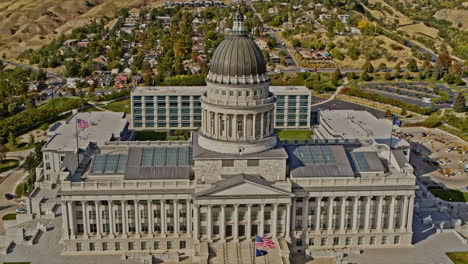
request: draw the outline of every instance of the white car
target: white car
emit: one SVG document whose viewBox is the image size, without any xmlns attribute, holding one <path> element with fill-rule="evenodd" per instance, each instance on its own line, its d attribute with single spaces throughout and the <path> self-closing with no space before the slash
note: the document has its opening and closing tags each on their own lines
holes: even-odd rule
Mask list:
<svg viewBox="0 0 468 264">
<path fill-rule="evenodd" d="M 445 161 L 441 160 L 437 161 L 438 164 L 442 166 L 446 166 L 447 165 Z"/>
<path fill-rule="evenodd" d="M 23 214 L 25 214 L 27 212 L 26 209 L 22 208 L 17 208 L 16 211 L 16 213 Z"/>
</svg>

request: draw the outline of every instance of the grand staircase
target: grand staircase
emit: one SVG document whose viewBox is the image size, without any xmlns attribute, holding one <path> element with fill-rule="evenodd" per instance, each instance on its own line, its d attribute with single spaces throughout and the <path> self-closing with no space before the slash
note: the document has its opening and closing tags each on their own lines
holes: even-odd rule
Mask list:
<svg viewBox="0 0 468 264">
<path fill-rule="evenodd" d="M 267 255 L 259 257 L 255 257 L 255 242 L 245 240 L 238 242 L 234 241 L 224 242 L 215 242 L 210 245 L 212 252 L 210 252 L 209 261 L 210 264 L 289 264 L 289 250 L 286 243 L 282 241 L 274 240 L 276 247 L 273 249 L 265 249 L 268 253 Z"/>
</svg>

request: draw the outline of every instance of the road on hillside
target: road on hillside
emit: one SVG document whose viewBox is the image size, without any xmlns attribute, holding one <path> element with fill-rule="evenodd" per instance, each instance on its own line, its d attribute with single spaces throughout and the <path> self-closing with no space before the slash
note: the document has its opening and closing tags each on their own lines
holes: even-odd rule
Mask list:
<svg viewBox="0 0 468 264">
<path fill-rule="evenodd" d="M 52 79 L 54 80 L 51 80 L 55 83 L 61 83 L 65 84 L 66 83 L 66 79 L 63 77 L 51 71 L 45 70 L 47 78 Z M 0 60 L 1 61 L 5 64 L 6 64 L 17 67 L 23 68 L 27 68 L 32 69 L 36 71 L 40 69 L 39 68 L 35 66 L 27 65 L 22 64 L 6 60 Z"/>
</svg>

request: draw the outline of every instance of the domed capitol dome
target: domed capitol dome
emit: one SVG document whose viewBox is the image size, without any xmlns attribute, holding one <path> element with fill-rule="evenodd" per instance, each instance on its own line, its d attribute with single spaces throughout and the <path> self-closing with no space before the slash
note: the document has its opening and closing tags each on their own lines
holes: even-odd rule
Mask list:
<svg viewBox="0 0 468 264">
<path fill-rule="evenodd" d="M 210 69 L 207 79 L 207 90 L 200 99 L 202 107 L 202 125 L 199 132 L 198 143 L 202 148 L 216 152 L 230 154 L 244 154 L 261 152 L 273 148 L 277 143 L 277 138 L 274 129 L 274 110 L 276 99 L 269 89 L 270 80 L 267 73 L 265 60 L 262 52 L 244 28 L 242 13 L 238 10 L 234 17 L 233 28 L 225 40 L 221 42 L 215 51 L 210 65 Z"/>
<path fill-rule="evenodd" d="M 239 10 L 235 13 L 233 28 L 226 39 L 221 42 L 214 52 L 210 65 L 210 70 L 207 77 L 207 81 L 218 83 L 231 84 L 252 84 L 270 81 L 266 69 L 266 63 L 262 51 L 248 34 L 243 25 L 243 16 Z"/>
</svg>

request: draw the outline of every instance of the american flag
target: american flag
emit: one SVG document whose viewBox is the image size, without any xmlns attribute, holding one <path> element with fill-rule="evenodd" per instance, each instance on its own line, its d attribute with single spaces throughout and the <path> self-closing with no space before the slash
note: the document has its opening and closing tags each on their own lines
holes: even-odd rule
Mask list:
<svg viewBox="0 0 468 264">
<path fill-rule="evenodd" d="M 264 237 L 256 236 L 256 247 L 262 247 L 271 248 L 275 248 L 275 246 L 274 242 L 269 239 Z"/>
<path fill-rule="evenodd" d="M 85 128 L 89 127 L 89 123 L 85 120 L 81 119 L 77 119 L 77 124 L 78 128 Z"/>
</svg>

